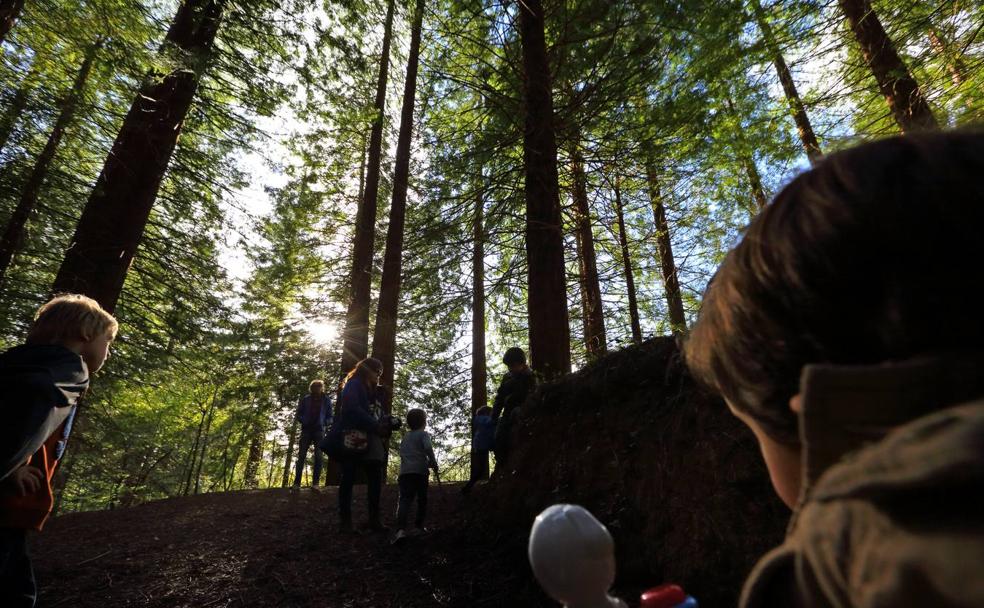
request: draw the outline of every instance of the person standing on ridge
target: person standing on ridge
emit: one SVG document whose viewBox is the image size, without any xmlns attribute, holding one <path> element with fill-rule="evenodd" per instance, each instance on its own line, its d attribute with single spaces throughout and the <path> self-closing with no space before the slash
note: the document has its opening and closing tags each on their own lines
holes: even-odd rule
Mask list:
<svg viewBox="0 0 984 608">
<path fill-rule="evenodd" d="M 314 469 L 311 485 L 312 489 L 318 486 L 322 467 L 322 453 L 318 447 L 322 439 L 325 430 L 332 420 L 332 404 L 329 396 L 325 393 L 323 380 L 317 379 L 311 382 L 309 386 L 309 394 L 300 399 L 295 414 L 295 420 L 301 424 L 301 435 L 297 460 L 295 469 L 294 488 L 300 488 L 302 476 L 309 447 L 314 447 Z"/>
<path fill-rule="evenodd" d="M 507 349 L 502 361 L 508 368 L 508 372 L 503 376 L 495 397 L 492 413 L 492 420 L 495 425 L 494 452 L 496 460 L 496 471 L 506 463 L 510 449 L 509 436 L 519 414 L 520 408 L 535 385 L 535 377 L 527 364 L 525 352 L 519 346 Z"/>
</svg>

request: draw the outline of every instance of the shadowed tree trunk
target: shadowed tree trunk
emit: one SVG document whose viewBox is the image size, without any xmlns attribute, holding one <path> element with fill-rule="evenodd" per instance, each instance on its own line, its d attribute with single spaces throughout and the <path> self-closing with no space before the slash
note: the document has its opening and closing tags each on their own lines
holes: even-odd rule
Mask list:
<svg viewBox="0 0 984 608">
<path fill-rule="evenodd" d="M 196 495 L 200 493 L 202 469 L 206 454 L 210 436 L 210 431 L 214 416 L 216 405 L 217 391 L 212 398 L 204 431 L 201 448 L 199 453 L 198 462 L 195 474 L 194 493 Z"/>
<path fill-rule="evenodd" d="M 760 211 L 768 204 L 768 198 L 765 192 L 760 175 L 753 157 L 746 150 L 746 145 L 743 132 L 739 129 L 736 135 L 738 142 L 736 149 L 736 154 L 745 172 L 749 182 L 749 186 L 758 211 Z M 730 114 L 737 119 L 738 113 L 733 101 L 730 97 L 725 97 L 724 101 Z M 755 214 L 753 210 L 749 210 L 751 215 Z"/>
<path fill-rule="evenodd" d="M 256 488 L 258 484 L 259 465 L 263 458 L 264 446 L 264 428 L 259 418 L 254 424 L 251 434 L 247 458 L 244 468 L 243 487 L 250 489 Z"/>
<path fill-rule="evenodd" d="M 778 45 L 773 31 L 767 20 L 759 0 L 751 0 L 756 19 L 761 30 L 766 44 L 773 57 L 773 63 L 776 70 L 786 98 L 802 144 L 809 161 L 813 165 L 822 157 L 821 149 L 802 101 L 796 88 L 794 80 Z"/>
<path fill-rule="evenodd" d="M 486 320 L 484 274 L 485 269 L 484 230 L 484 203 L 482 189 L 477 187 L 475 197 L 475 210 L 473 224 L 473 245 L 472 268 L 473 279 L 472 298 L 472 352 L 471 387 L 471 437 L 474 438 L 474 417 L 477 411 L 488 404 L 486 357 Z M 487 477 L 488 471 L 487 460 L 489 455 L 485 454 L 486 466 L 480 466 L 475 460 L 475 452 L 472 448 L 470 461 L 471 471 L 470 479 L 479 478 L 478 470 L 482 472 L 481 478 Z"/>
<path fill-rule="evenodd" d="M 674 333 L 683 333 L 686 329 L 686 321 L 679 282 L 672 249 L 670 228 L 666 216 L 664 203 L 655 169 L 652 165 L 648 165 L 646 169 L 649 194 L 654 216 L 657 243 L 671 328 Z"/>
<path fill-rule="evenodd" d="M 526 245 L 528 276 L 528 314 L 530 357 L 533 369 L 548 379 L 569 373 L 571 367 L 569 318 L 566 297 L 565 266 L 559 193 L 556 143 L 550 72 L 545 39 L 543 6 L 541 0 L 522 0 L 518 5 L 524 71 L 523 80 L 525 113 L 524 138 L 524 156 L 526 211 Z"/>
<path fill-rule="evenodd" d="M 584 339 L 589 361 L 598 358 L 606 352 L 607 346 L 603 306 L 597 268 L 596 254 L 587 191 L 586 177 L 583 158 L 575 141 L 571 154 L 572 160 L 574 216 L 576 228 L 575 232 L 579 264 L 579 274 L 584 332 Z"/>
<path fill-rule="evenodd" d="M 401 120 L 396 153 L 393 188 L 390 214 L 372 350 L 373 356 L 383 362 L 383 372 L 381 384 L 393 387 L 397 321 L 402 275 L 403 246 L 412 138 L 413 133 L 417 75 L 424 4 L 424 0 L 417 0 L 413 19 L 401 115 Z M 389 412 L 392 406 L 392 391 L 386 391 L 385 410 Z"/>
<path fill-rule="evenodd" d="M 50 165 L 57 151 L 65 131 L 71 123 L 79 102 L 83 97 L 85 85 L 97 53 L 102 44 L 101 40 L 89 47 L 71 88 L 60 104 L 60 111 L 42 151 L 36 160 L 32 170 L 23 188 L 17 206 L 8 221 L 0 240 L 0 292 L 5 287 L 6 275 L 14 256 L 21 246 L 25 227 L 37 203 L 40 190 L 47 176 Z"/>
<path fill-rule="evenodd" d="M 929 32 L 929 38 L 931 47 L 942 56 L 954 86 L 959 88 L 966 80 L 968 72 L 967 67 L 959 51 L 955 51 L 951 42 L 945 37 L 944 33 L 932 27 Z M 963 103 L 967 109 L 973 109 L 973 104 L 969 97 L 964 96 Z"/>
<path fill-rule="evenodd" d="M 0 0 L 0 44 L 4 41 L 7 35 L 16 22 L 25 4 L 25 0 Z"/>
<path fill-rule="evenodd" d="M 616 172 L 613 187 L 619 241 L 627 290 L 627 295 L 630 317 L 630 321 L 634 344 L 642 343 L 642 335 L 631 259 L 624 219 L 624 210 L 621 197 L 621 181 L 616 167 Z"/>
<path fill-rule="evenodd" d="M 23 114 L 27 106 L 31 89 L 37 73 L 35 63 L 6 103 L 2 118 L 0 118 L 0 153 L 5 149 L 15 126 Z"/>
<path fill-rule="evenodd" d="M 375 113 L 370 136 L 364 195 L 357 212 L 353 249 L 350 298 L 343 335 L 343 348 L 341 362 L 341 373 L 345 374 L 368 354 L 369 313 L 376 216 L 382 146 L 382 137 L 385 109 L 385 101 L 395 0 L 389 0 L 388 4 L 374 107 Z"/>
<path fill-rule="evenodd" d="M 294 454 L 295 443 L 297 436 L 298 421 L 294 420 L 288 433 L 288 445 L 282 477 L 281 487 L 286 488 L 290 485 L 290 475 L 292 467 L 291 466 Z"/>
<path fill-rule="evenodd" d="M 872 7 L 870 0 L 838 0 L 860 47 L 864 58 L 876 79 L 879 88 L 903 133 L 918 130 L 935 129 L 939 126 L 917 82 L 898 54 Z"/>
<path fill-rule="evenodd" d="M 162 46 L 161 55 L 180 62 L 167 75 L 151 74 L 131 105 L 79 221 L 75 234 L 54 282 L 53 291 L 81 293 L 94 298 L 109 312 L 114 310 L 128 270 L 134 258 L 183 123 L 212 52 L 225 0 L 186 0 L 180 7 Z"/>
</svg>

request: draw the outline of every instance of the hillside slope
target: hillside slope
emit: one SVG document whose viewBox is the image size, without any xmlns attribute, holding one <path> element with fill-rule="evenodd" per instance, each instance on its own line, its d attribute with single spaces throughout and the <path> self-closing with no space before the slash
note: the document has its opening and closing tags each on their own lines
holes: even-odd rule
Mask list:
<svg viewBox="0 0 984 608">
<path fill-rule="evenodd" d="M 433 486 L 427 535 L 393 547 L 385 534 L 339 535 L 336 511 L 337 491 L 248 491 L 164 500 L 117 511 L 70 514 L 54 519 L 36 540 L 34 552 L 44 606 L 163 606 L 406 607 L 416 606 L 495 607 L 553 606 L 534 582 L 524 551 L 532 519 L 542 508 L 557 502 L 575 502 L 590 508 L 613 532 L 618 556 L 617 593 L 632 604 L 641 589 L 668 581 L 680 583 L 706 607 L 734 606 L 742 581 L 758 557 L 780 541 L 788 512 L 774 496 L 753 437 L 718 401 L 698 391 L 681 364 L 675 341 L 664 337 L 615 352 L 560 382 L 542 386 L 529 400 L 514 434 L 515 458 L 465 499 L 456 485 Z M 393 485 L 383 488 L 384 511 L 391 519 L 398 493 Z M 355 489 L 355 521 L 365 520 L 365 488 Z"/>
</svg>

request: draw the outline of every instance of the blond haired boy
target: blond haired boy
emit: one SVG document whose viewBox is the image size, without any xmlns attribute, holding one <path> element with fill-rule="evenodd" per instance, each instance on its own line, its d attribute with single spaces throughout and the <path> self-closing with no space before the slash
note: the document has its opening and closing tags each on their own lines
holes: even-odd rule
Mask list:
<svg viewBox="0 0 984 608">
<path fill-rule="evenodd" d="M 25 344 L 10 349 L 0 355 L 0 382 L 4 388 L 0 413 L 0 606 L 33 606 L 36 598 L 36 586 L 26 546 L 26 530 L 40 530 L 51 511 L 53 503 L 51 479 L 65 448 L 79 400 L 88 387 L 90 375 L 102 367 L 118 328 L 117 321 L 95 301 L 82 295 L 68 294 L 55 297 L 38 310 Z"/>
</svg>

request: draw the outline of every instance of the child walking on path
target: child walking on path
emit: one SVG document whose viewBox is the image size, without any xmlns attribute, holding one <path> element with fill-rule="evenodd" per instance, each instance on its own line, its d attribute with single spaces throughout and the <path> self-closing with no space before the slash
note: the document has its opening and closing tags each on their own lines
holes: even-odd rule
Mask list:
<svg viewBox="0 0 984 608">
<path fill-rule="evenodd" d="M 405 537 L 409 510 L 415 498 L 417 499 L 417 514 L 415 522 L 418 531 L 423 531 L 427 502 L 429 469 L 433 470 L 439 482 L 438 464 L 434 455 L 430 437 L 426 430 L 426 413 L 420 409 L 411 409 L 407 415 L 407 423 L 410 431 L 404 435 L 400 447 L 401 464 L 399 480 L 399 497 L 397 517 L 397 530 L 394 537 L 394 543 Z"/>
<path fill-rule="evenodd" d="M 65 448 L 79 401 L 89 385 L 89 377 L 103 365 L 117 330 L 117 321 L 94 300 L 80 295 L 62 295 L 51 300 L 40 308 L 24 345 L 15 347 L 0 355 L 0 382 L 4 388 L 0 410 L 0 605 L 7 607 L 34 607 L 37 589 L 26 541 L 27 529 L 41 530 L 53 507 L 52 477 Z"/>
</svg>

